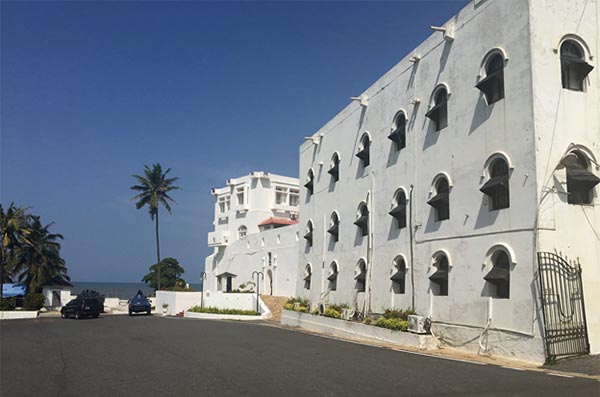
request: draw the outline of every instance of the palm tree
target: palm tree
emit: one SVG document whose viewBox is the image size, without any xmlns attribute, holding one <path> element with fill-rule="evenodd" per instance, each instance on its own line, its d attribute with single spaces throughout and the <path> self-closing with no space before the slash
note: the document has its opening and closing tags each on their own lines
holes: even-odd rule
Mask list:
<svg viewBox="0 0 600 397">
<path fill-rule="evenodd" d="M 11 203 L 5 212 L 0 203 L 0 236 L 1 240 L 0 249 L 0 299 L 3 299 L 2 285 L 8 278 L 4 271 L 9 258 L 9 253 L 18 248 L 27 245 L 32 245 L 29 239 L 31 232 L 29 221 L 29 216 L 26 212 L 26 208 L 16 207 Z"/>
<path fill-rule="evenodd" d="M 9 257 L 9 264 L 11 272 L 19 281 L 27 286 L 29 292 L 38 292 L 42 286 L 46 284 L 61 285 L 68 285 L 70 281 L 64 259 L 60 256 L 60 245 L 56 240 L 63 239 L 62 235 L 49 232 L 49 228 L 54 224 L 43 225 L 40 220 L 39 216 L 31 215 L 29 227 L 30 233 L 28 237 L 30 244 L 24 245 L 13 249 Z"/>
<path fill-rule="evenodd" d="M 136 180 L 138 184 L 130 187 L 130 189 L 140 192 L 130 199 L 135 202 L 136 210 L 148 205 L 151 220 L 155 220 L 156 249 L 157 255 L 157 284 L 159 291 L 161 287 L 160 280 L 160 265 L 161 261 L 160 256 L 159 231 L 159 219 L 158 214 L 161 203 L 170 214 L 171 208 L 169 203 L 176 203 L 167 193 L 180 188 L 172 184 L 179 179 L 179 177 L 167 178 L 167 174 L 170 172 L 170 168 L 163 173 L 160 163 L 156 163 L 151 166 L 144 165 L 144 176 L 136 175 L 132 175 Z"/>
</svg>

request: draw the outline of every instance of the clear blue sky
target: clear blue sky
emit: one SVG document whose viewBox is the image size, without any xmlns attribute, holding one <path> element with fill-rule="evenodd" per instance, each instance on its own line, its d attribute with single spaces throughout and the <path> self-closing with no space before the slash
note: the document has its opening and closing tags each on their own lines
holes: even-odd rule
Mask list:
<svg viewBox="0 0 600 397">
<path fill-rule="evenodd" d="M 345 106 L 430 34 L 428 26 L 443 23 L 467 4 L 468 0 L 445 1 L 349 2 L 240 2 L 1 2 L 1 76 L 0 196 L 2 203 L 28 206 L 65 237 L 62 252 L 74 281 L 139 281 L 155 259 L 154 229 L 146 210 L 136 210 L 131 200 L 132 173 L 142 173 L 143 165 L 158 162 L 170 168 L 184 190 L 173 192 L 177 203 L 171 216 L 161 216 L 161 253 L 178 259 L 186 271 L 187 282 L 197 282 L 209 249 L 206 234 L 212 229 L 213 203 L 209 188 L 223 185 L 226 179 L 258 170 L 293 176 L 298 176 L 298 148 L 304 136 L 311 135 Z"/>
</svg>

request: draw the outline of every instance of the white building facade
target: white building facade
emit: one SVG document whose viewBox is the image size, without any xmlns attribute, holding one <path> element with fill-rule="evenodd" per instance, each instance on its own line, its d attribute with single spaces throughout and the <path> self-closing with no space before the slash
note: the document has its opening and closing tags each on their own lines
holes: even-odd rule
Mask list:
<svg viewBox="0 0 600 397">
<path fill-rule="evenodd" d="M 298 179 L 262 172 L 253 172 L 241 178 L 229 179 L 225 187 L 211 190 L 215 200 L 214 231 L 208 234 L 208 245 L 215 250 L 205 261 L 204 292 L 209 296 L 213 293 L 252 289 L 256 292 L 256 282 L 258 276 L 260 292 L 268 295 L 291 296 L 295 295 L 298 243 L 297 221 L 299 208 L 299 192 Z M 263 273 L 256 276 L 255 272 Z"/>
<path fill-rule="evenodd" d="M 300 240 L 296 295 L 318 303 L 349 304 L 364 313 L 381 313 L 386 308 L 415 308 L 418 313 L 431 319 L 433 333 L 447 344 L 481 352 L 536 361 L 565 357 L 586 350 L 600 354 L 600 81 L 598 69 L 600 4 L 598 0 L 480 0 L 470 2 L 460 13 L 446 23 L 318 131 L 300 147 L 300 175 L 306 185 L 300 190 Z M 570 353 L 567 343 L 577 350 Z"/>
</svg>

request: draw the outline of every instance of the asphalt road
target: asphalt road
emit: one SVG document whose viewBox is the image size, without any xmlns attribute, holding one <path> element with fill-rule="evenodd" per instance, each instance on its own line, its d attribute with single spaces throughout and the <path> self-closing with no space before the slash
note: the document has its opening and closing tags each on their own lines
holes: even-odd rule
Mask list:
<svg viewBox="0 0 600 397">
<path fill-rule="evenodd" d="M 161 395 L 244 396 L 334 396 L 393 395 L 399 396 L 442 395 L 481 395 L 600 396 L 600 381 L 590 379 L 559 377 L 543 373 L 453 361 L 339 341 L 259 324 L 151 317 L 105 316 L 98 319 L 80 320 L 53 318 L 5 321 L 0 322 L 0 393 L 1 397 L 22 396 L 157 396 Z"/>
</svg>

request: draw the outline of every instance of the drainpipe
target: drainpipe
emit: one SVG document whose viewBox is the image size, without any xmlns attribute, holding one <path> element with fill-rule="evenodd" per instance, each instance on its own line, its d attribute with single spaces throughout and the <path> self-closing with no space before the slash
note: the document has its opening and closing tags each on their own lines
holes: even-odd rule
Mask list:
<svg viewBox="0 0 600 397">
<path fill-rule="evenodd" d="M 375 171 L 370 171 L 371 181 L 371 189 L 367 195 L 367 208 L 369 208 L 369 226 L 367 250 L 367 279 L 368 285 L 366 289 L 364 307 L 363 317 L 370 313 L 371 313 L 371 280 L 373 260 L 373 255 L 374 223 L 374 218 L 375 214 L 374 207 L 374 187 L 375 183 L 374 178 Z"/>
<path fill-rule="evenodd" d="M 409 194 L 409 228 L 410 250 L 410 256 L 411 290 L 411 306 L 412 310 L 415 310 L 415 294 L 414 271 L 415 268 L 414 263 L 414 250 L 413 246 L 414 242 L 413 232 L 413 195 L 414 185 L 411 184 Z"/>
<path fill-rule="evenodd" d="M 325 295 L 325 256 L 326 250 L 325 252 L 326 231 L 326 227 L 325 223 L 326 219 L 326 215 L 324 213 L 323 216 L 323 238 L 322 255 L 321 278 L 321 289 L 319 297 L 319 304 L 323 303 L 323 302 Z"/>
</svg>

